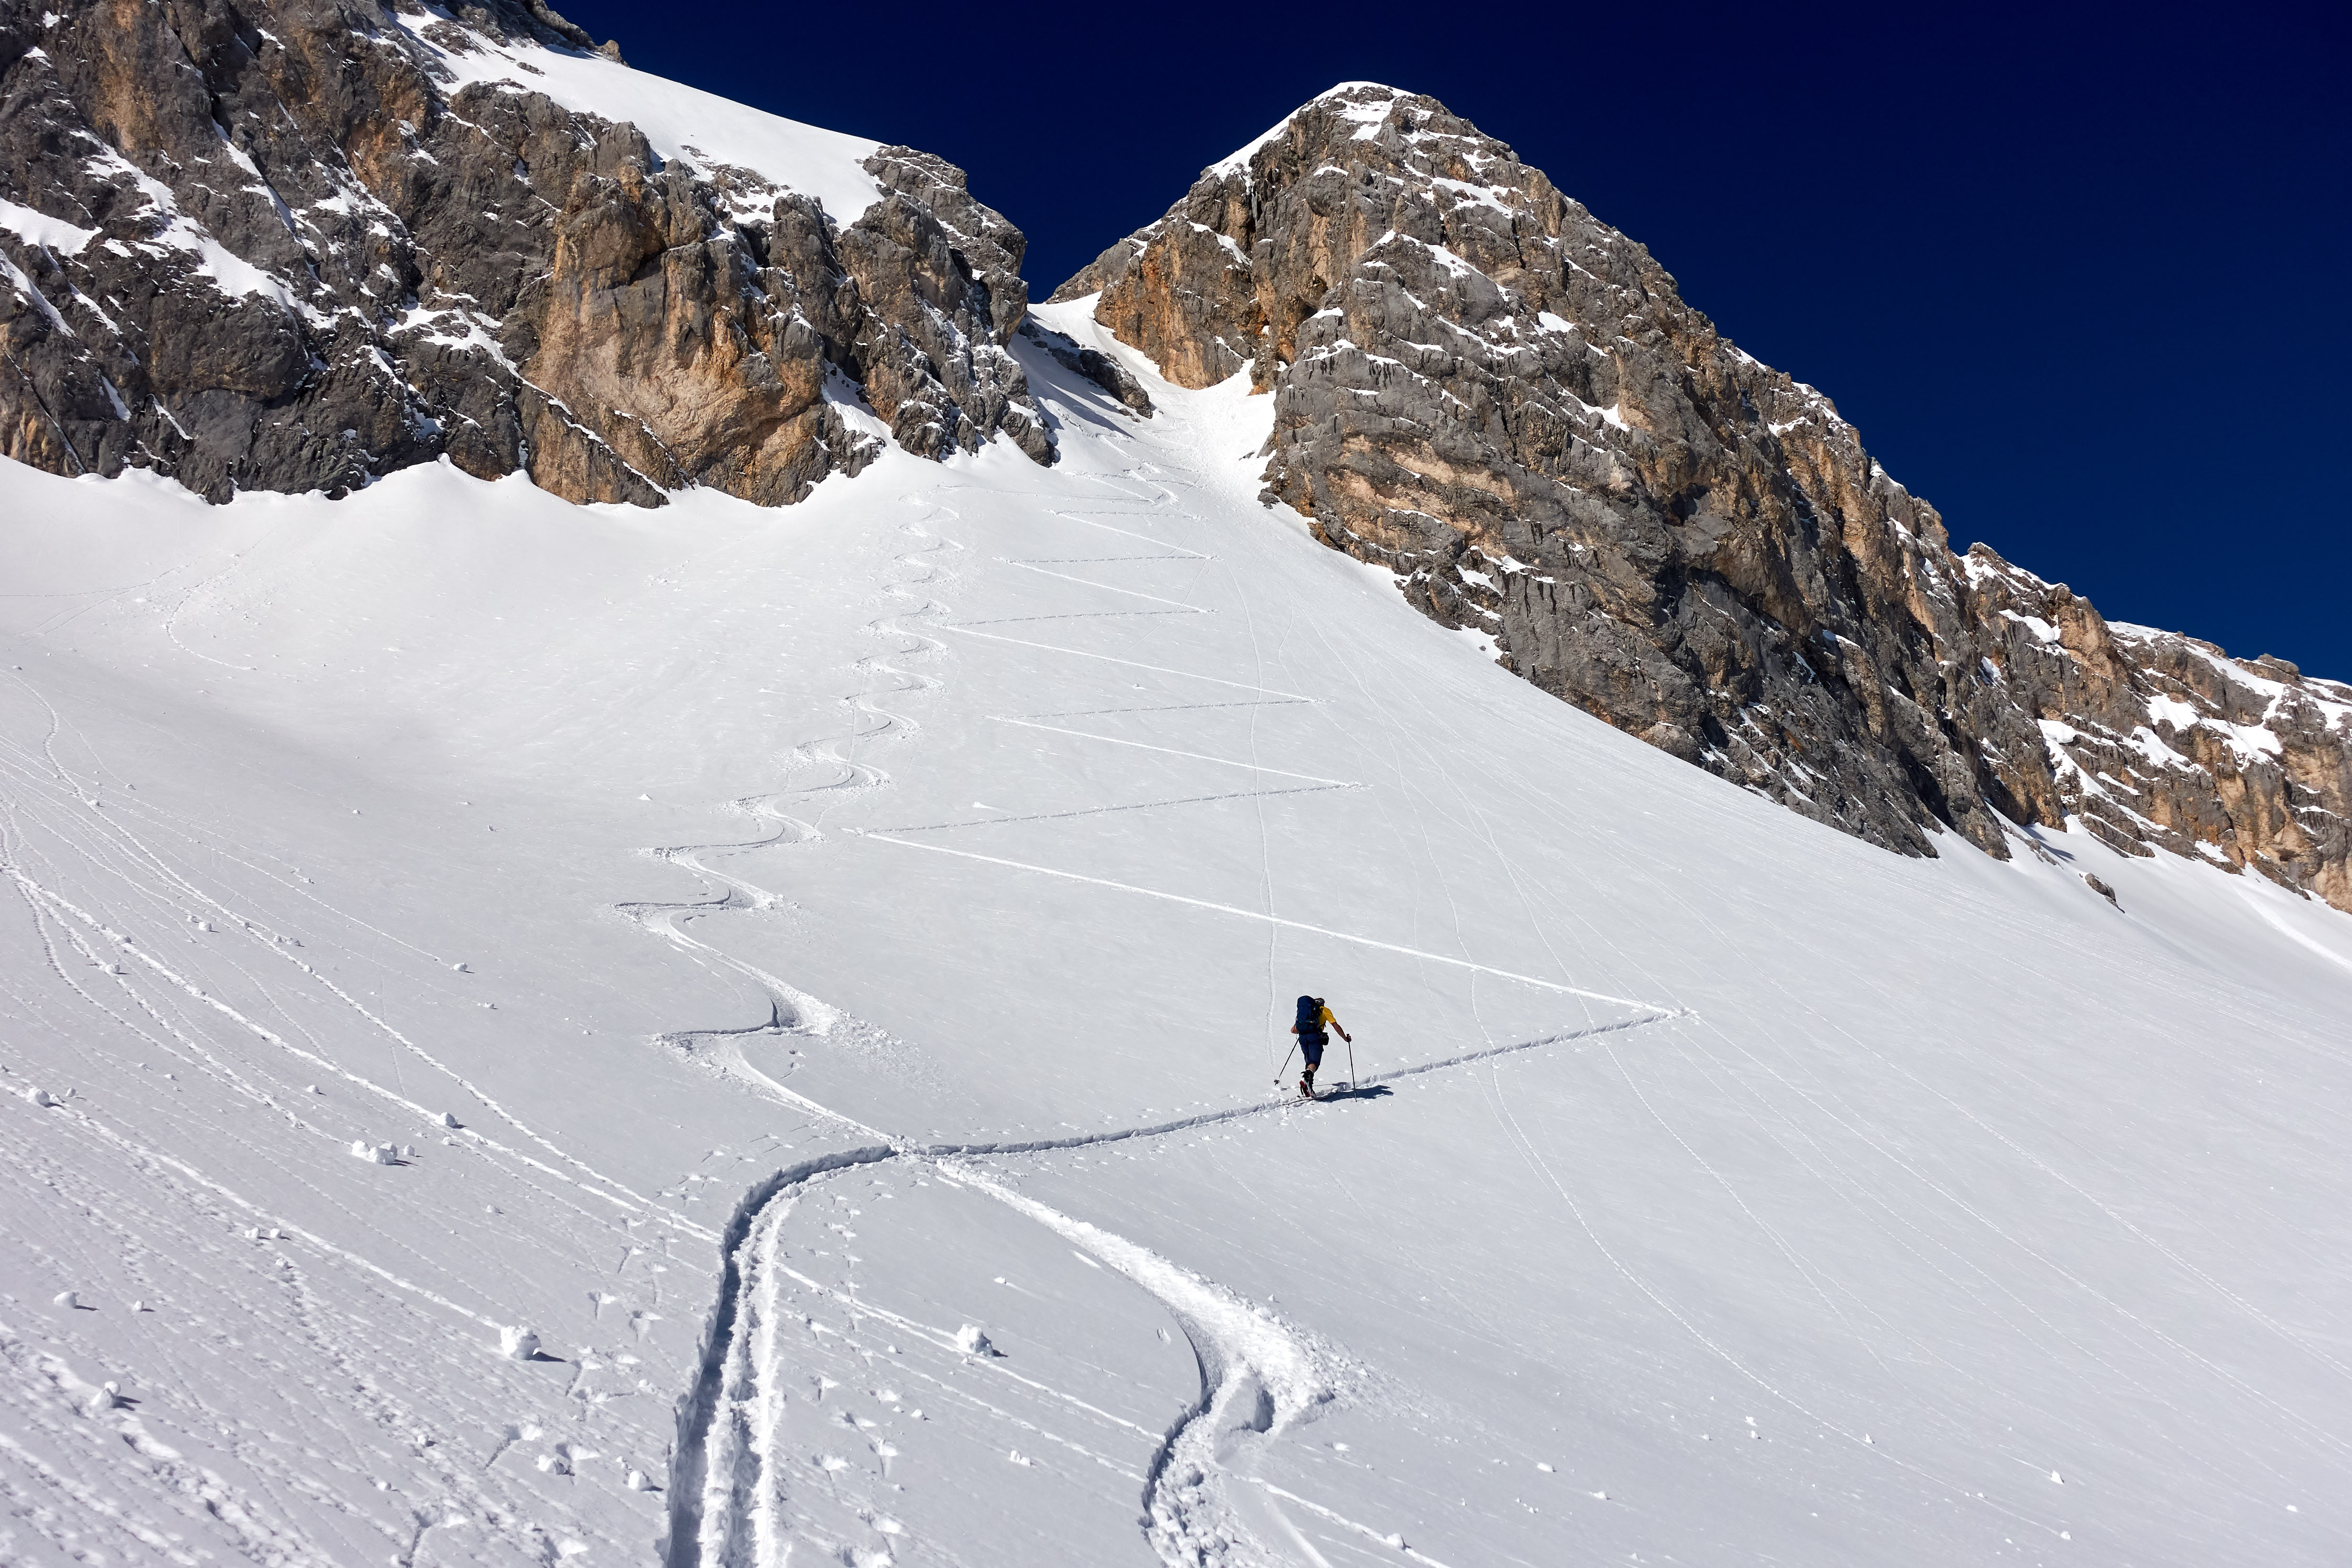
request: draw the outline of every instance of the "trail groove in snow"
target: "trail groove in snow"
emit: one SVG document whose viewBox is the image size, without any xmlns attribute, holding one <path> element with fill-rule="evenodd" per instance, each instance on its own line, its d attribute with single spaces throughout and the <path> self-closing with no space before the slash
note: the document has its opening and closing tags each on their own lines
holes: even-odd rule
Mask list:
<svg viewBox="0 0 2352 1568">
<path fill-rule="evenodd" d="M 671 1465 L 666 1568 L 760 1568 L 782 1561 L 781 1480 L 769 1473 L 763 1422 L 775 1420 L 779 1369 L 772 1364 L 772 1334 L 747 1323 L 745 1300 L 767 1270 L 823 1289 L 768 1253 L 768 1240 L 811 1180 L 850 1167 L 910 1160 L 951 1184 L 981 1193 L 1071 1242 L 1160 1300 L 1192 1342 L 1202 1381 L 1199 1395 L 1160 1440 L 1144 1478 L 1145 1533 L 1170 1565 L 1253 1563 L 1249 1533 L 1232 1506 L 1224 1474 L 1236 1450 L 1272 1437 L 1314 1414 L 1369 1373 L 1346 1357 L 1279 1323 L 1253 1303 L 1142 1247 L 1021 1194 L 982 1173 L 976 1162 L 989 1156 L 1076 1149 L 1150 1138 L 1290 1108 L 1300 1102 L 1286 1098 L 1165 1122 L 1048 1140 L 928 1145 L 901 1142 L 842 1150 L 778 1171 L 746 1192 L 722 1237 L 719 1292 L 709 1314 L 696 1382 L 678 1403 L 678 1434 Z M 1365 1086 L 1678 1019 L 1683 1014 L 1661 1011 L 1647 1016 L 1567 1030 L 1363 1079 Z M 1303 1499 L 1292 1499 L 1350 1530 L 1381 1540 L 1379 1533 Z M 901 1326 L 935 1338 L 940 1332 L 901 1318 Z"/>
<path fill-rule="evenodd" d="M 838 1151 L 779 1171 L 744 1194 L 721 1238 L 722 1270 L 719 1292 L 707 1321 L 695 1381 L 679 1401 L 677 1438 L 668 1476 L 668 1527 L 664 1560 L 668 1568 L 690 1568 L 744 1561 L 733 1552 L 749 1508 L 744 1490 L 748 1472 L 755 1467 L 757 1433 L 746 1425 L 747 1409 L 763 1397 L 748 1339 L 740 1333 L 748 1241 L 756 1226 L 773 1223 L 806 1182 L 827 1172 L 891 1159 L 896 1152 L 884 1146 Z"/>
<path fill-rule="evenodd" d="M 1251 1302 L 1144 1247 L 1033 1200 L 967 1167 L 937 1166 L 942 1178 L 978 1190 L 1070 1241 L 1156 1297 L 1181 1326 L 1201 1368 L 1201 1394 L 1171 1428 L 1152 1457 L 1142 1500 L 1151 1545 L 1171 1567 L 1248 1562 L 1248 1537 L 1225 1489 L 1225 1470 L 1240 1452 L 1313 1417 L 1368 1374 L 1344 1355 L 1279 1322 Z"/>
<path fill-rule="evenodd" d="M 774 893 L 714 863 L 719 856 L 824 841 L 825 835 L 816 822 L 786 812 L 782 804 L 858 794 L 887 784 L 888 773 L 856 755 L 859 741 L 902 737 L 913 730 L 911 721 L 877 705 L 863 690 L 849 699 L 850 728 L 845 739 L 824 738 L 796 744 L 787 770 L 813 765 L 832 768 L 839 776 L 819 784 L 734 799 L 728 808 L 772 826 L 753 838 L 655 847 L 650 856 L 684 868 L 721 889 L 716 897 L 682 900 L 632 901 L 614 907 L 646 931 L 717 968 L 749 981 L 767 997 L 771 1012 L 767 1022 L 739 1029 L 688 1029 L 665 1034 L 663 1043 L 691 1053 L 699 1041 L 761 1035 L 840 1038 L 880 1033 L 771 972 L 700 941 L 683 929 L 686 922 L 723 913 L 772 910 L 782 902 Z M 869 1137 L 887 1138 L 887 1134 L 812 1100 L 750 1067 L 737 1050 L 711 1058 L 728 1075 L 782 1101 Z M 871 657 L 854 661 L 853 670 L 898 679 L 899 694 L 936 688 L 938 681 Z M 870 631 L 913 638 L 916 652 L 939 649 L 937 639 L 909 628 L 895 615 L 870 623 Z M 920 551 L 903 552 L 893 559 L 899 563 L 940 548 L 936 541 Z M 954 515 L 949 509 L 931 504 L 926 521 Z M 908 585 L 893 582 L 886 592 L 908 595 Z"/>
</svg>

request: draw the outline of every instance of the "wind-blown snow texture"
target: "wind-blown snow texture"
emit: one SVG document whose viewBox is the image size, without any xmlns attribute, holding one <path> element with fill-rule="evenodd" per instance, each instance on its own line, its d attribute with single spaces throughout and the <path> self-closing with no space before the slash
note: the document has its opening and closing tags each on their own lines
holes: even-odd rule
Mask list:
<svg viewBox="0 0 2352 1568">
<path fill-rule="evenodd" d="M 0 930 L 0 1559 L 352 1563 L 1473 1564 L 1613 1561 L 2325 1564 L 2352 1552 L 2344 1009 L 2352 994 L 2346 917 L 2259 881 L 2055 833 L 2036 855 L 1900 859 L 1739 792 L 1522 683 L 1254 493 L 1270 400 L 1171 386 L 1075 310 L 1046 322 L 1129 368 L 1158 409 L 1149 422 L 1017 339 L 1064 459 L 1046 470 L 1001 442 L 940 466 L 895 451 L 781 514 L 700 489 L 655 513 L 419 467 L 338 502 L 252 494 L 210 508 L 162 482 L 2 470 Z M 1275 1082 L 1297 994 L 1325 994 L 1356 1038 L 1326 1058 L 1327 1103 L 1286 1101 Z"/>
</svg>

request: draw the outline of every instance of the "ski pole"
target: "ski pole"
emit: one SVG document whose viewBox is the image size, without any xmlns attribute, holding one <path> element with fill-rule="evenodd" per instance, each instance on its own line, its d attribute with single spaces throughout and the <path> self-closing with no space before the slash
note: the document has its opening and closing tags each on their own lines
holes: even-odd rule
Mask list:
<svg viewBox="0 0 2352 1568">
<path fill-rule="evenodd" d="M 1349 1037 L 1346 1041 L 1349 1051 L 1350 1074 L 1349 1086 L 1351 1092 L 1357 1088 L 1356 1071 L 1353 1061 L 1352 1051 L 1352 1037 Z"/>
<path fill-rule="evenodd" d="M 1295 1040 L 1291 1048 L 1286 1052 L 1280 1068 L 1278 1068 L 1276 1077 L 1273 1081 L 1276 1086 L 1280 1086 L 1286 1072 L 1288 1061 L 1297 1049 L 1297 1043 Z"/>
</svg>

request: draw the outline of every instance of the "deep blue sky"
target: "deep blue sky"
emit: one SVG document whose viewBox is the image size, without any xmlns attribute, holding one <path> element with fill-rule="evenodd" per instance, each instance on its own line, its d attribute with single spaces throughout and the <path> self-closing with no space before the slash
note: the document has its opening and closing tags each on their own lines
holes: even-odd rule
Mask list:
<svg viewBox="0 0 2352 1568">
<path fill-rule="evenodd" d="M 1029 234 L 1028 278 L 1039 298 L 1112 240 L 1158 216 L 1210 163 L 1338 80 L 1371 79 L 1438 97 L 1651 250 L 1729 337 L 1833 398 L 1890 473 L 1941 509 L 1958 546 L 1982 538 L 2013 561 L 2088 595 L 2109 618 L 2155 624 L 2352 680 L 2352 47 L 2341 5 L 1990 8 L 1594 5 L 1118 4 L 1032 6 L 771 5 L 556 0 L 565 16 L 621 46 L 631 63 L 800 120 L 932 151 L 968 168 L 973 191 Z"/>
</svg>

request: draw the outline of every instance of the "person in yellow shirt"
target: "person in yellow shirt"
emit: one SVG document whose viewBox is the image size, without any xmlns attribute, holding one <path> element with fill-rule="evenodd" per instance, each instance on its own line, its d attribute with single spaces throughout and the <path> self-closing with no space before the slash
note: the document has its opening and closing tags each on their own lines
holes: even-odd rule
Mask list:
<svg viewBox="0 0 2352 1568">
<path fill-rule="evenodd" d="M 1325 1031 L 1327 1025 L 1351 1044 L 1352 1040 L 1322 998 L 1304 995 L 1297 997 L 1296 1021 L 1290 1031 L 1297 1037 L 1306 1065 L 1299 1085 L 1302 1097 L 1314 1099 L 1314 1081 L 1328 1037 Z"/>
</svg>

